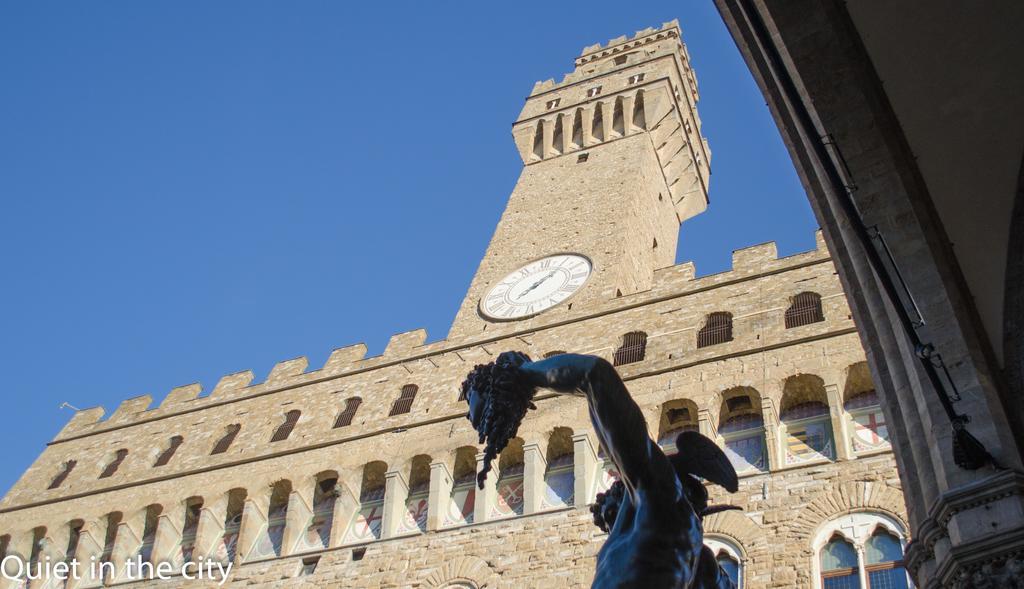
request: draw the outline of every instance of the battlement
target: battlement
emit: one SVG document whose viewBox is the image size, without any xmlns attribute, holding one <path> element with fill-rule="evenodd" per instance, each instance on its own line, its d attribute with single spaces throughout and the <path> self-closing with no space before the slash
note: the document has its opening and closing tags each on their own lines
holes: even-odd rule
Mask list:
<svg viewBox="0 0 1024 589">
<path fill-rule="evenodd" d="M 636 32 L 632 38 L 621 36 L 611 40 L 605 45 L 597 44 L 585 47 L 580 56 L 574 60 L 575 71 L 565 74 L 560 82 L 550 79 L 536 82 L 530 94 L 532 96 L 573 84 L 593 76 L 598 70 L 594 67 L 598 62 L 665 41 L 675 39 L 671 46 L 671 50 L 680 53 L 684 63 L 689 63 L 687 51 L 681 40 L 681 31 L 677 20 L 665 23 L 659 28 L 650 27 Z M 661 53 L 668 54 L 667 50 Z M 665 50 L 664 46 L 659 49 Z"/>
<path fill-rule="evenodd" d="M 153 406 L 153 397 L 147 394 L 125 400 L 105 419 L 106 412 L 101 406 L 77 411 L 56 437 L 57 441 L 161 418 L 182 412 L 193 411 L 281 390 L 312 384 L 352 373 L 444 355 L 477 346 L 481 342 L 441 340 L 427 344 L 427 332 L 422 328 L 391 335 L 383 353 L 377 356 L 367 357 L 367 347 L 362 343 L 335 349 L 321 368 L 309 371 L 309 360 L 303 356 L 282 361 L 275 364 L 264 381 L 256 384 L 253 371 L 247 370 L 225 375 L 204 397 L 202 385 L 194 383 L 173 388 L 157 406 Z M 816 234 L 816 249 L 780 258 L 774 241 L 735 250 L 732 256 L 732 269 L 697 278 L 695 264 L 689 261 L 656 270 L 654 284 L 651 289 L 623 297 L 610 296 L 603 304 L 584 308 L 571 312 L 573 321 L 606 313 L 624 305 L 634 305 L 700 291 L 828 259 L 828 253 L 820 229 Z M 536 327 L 529 325 L 524 327 L 523 332 L 534 332 Z M 506 333 L 501 337 L 507 337 L 515 333 Z"/>
</svg>

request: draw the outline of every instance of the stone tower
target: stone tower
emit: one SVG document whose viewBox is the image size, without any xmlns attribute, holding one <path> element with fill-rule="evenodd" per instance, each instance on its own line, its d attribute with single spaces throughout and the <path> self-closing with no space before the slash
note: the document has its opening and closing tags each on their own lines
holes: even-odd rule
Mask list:
<svg viewBox="0 0 1024 589">
<path fill-rule="evenodd" d="M 537 321 L 563 318 L 569 307 L 650 289 L 656 269 L 674 265 L 679 223 L 706 209 L 710 155 L 696 110 L 697 84 L 675 20 L 658 29 L 645 29 L 628 40 L 624 35 L 605 45 L 588 46 L 575 61 L 575 70 L 557 84 L 551 80 L 536 83 L 512 130 L 524 167 L 450 332 L 456 336 L 508 330 L 499 323 L 511 315 L 521 322 L 536 314 L 536 308 L 523 308 L 517 317 L 507 307 L 496 307 L 490 317 L 480 310 L 481 301 L 497 282 L 532 261 L 565 252 L 583 255 L 592 263 L 592 275 L 566 300 L 538 302 L 551 305 Z"/>
</svg>

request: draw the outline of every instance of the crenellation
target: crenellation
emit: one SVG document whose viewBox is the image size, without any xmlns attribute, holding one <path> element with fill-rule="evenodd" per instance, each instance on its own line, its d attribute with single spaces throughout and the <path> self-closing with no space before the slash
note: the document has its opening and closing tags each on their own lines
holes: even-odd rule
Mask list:
<svg viewBox="0 0 1024 589">
<path fill-rule="evenodd" d="M 169 392 L 159 406 L 159 410 L 177 409 L 184 405 L 197 399 L 202 391 L 202 387 L 200 383 L 191 383 L 191 384 L 175 387 Z"/>
<path fill-rule="evenodd" d="M 412 353 L 415 348 L 423 346 L 427 338 L 427 331 L 421 328 L 392 335 L 387 344 L 384 351 L 383 356 L 389 359 L 399 358 Z"/>
<path fill-rule="evenodd" d="M 340 374 L 350 369 L 366 357 L 367 349 L 366 345 L 361 343 L 334 349 L 320 370 L 325 375 L 329 375 Z"/>
<path fill-rule="evenodd" d="M 139 414 L 147 411 L 152 404 L 153 400 L 151 395 L 147 394 L 128 399 L 122 402 L 110 417 L 103 421 L 104 426 L 116 424 L 121 424 L 135 420 Z"/>
<path fill-rule="evenodd" d="M 104 407 L 98 406 L 76 411 L 62 429 L 58 433 L 54 439 L 59 439 L 69 437 L 87 431 L 97 424 L 100 423 L 106 413 Z"/>
<path fill-rule="evenodd" d="M 308 358 L 304 356 L 300 356 L 292 359 L 279 362 L 272 369 L 263 384 L 269 386 L 278 385 L 284 382 L 305 374 L 308 364 Z"/>
<path fill-rule="evenodd" d="M 227 375 L 221 378 L 209 395 L 210 400 L 225 400 L 242 396 L 245 389 L 250 386 L 255 377 L 254 373 L 250 370 L 246 370 Z"/>
<path fill-rule="evenodd" d="M 734 250 L 732 254 L 732 272 L 744 273 L 749 273 L 761 271 L 767 263 L 778 261 L 777 245 L 774 241 L 768 242 L 740 249 Z"/>
</svg>

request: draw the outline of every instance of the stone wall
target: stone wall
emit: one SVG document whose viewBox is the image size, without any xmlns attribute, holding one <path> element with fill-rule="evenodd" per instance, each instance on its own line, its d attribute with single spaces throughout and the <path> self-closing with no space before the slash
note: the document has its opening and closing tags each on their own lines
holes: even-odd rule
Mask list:
<svg viewBox="0 0 1024 589">
<path fill-rule="evenodd" d="M 337 579 L 352 587 L 433 586 L 459 575 L 490 586 L 586 586 L 602 538 L 583 505 L 503 520 L 447 529 L 436 519 L 447 506 L 458 448 L 479 448 L 457 396 L 459 382 L 471 367 L 506 349 L 520 349 L 536 357 L 555 350 L 595 353 L 611 360 L 624 332 L 642 330 L 649 334 L 643 360 L 618 367 L 646 416 L 652 437 L 657 437 L 667 401 L 692 401 L 700 430 L 722 442 L 723 393 L 743 386 L 751 389 L 764 417 L 768 471 L 743 474 L 740 493 L 727 499 L 715 490 L 715 499 L 744 506 L 744 513 L 717 514 L 707 522 L 707 531 L 731 540 L 744 551 L 746 587 L 789 587 L 808 580 L 811 555 L 808 537 L 823 521 L 852 509 L 871 509 L 904 519 L 894 462 L 887 448 L 858 454 L 849 446 L 851 421 L 842 404 L 856 366 L 865 360 L 831 262 L 822 249 L 777 260 L 771 243 L 736 252 L 732 271 L 694 279 L 692 263 L 659 270 L 651 290 L 596 305 L 560 321 L 492 340 L 446 340 L 425 345 L 423 331 L 395 335 L 383 356 L 362 359 L 360 347 L 339 349 L 321 370 L 307 372 L 304 358 L 278 363 L 264 383 L 247 386 L 252 374 L 227 376 L 209 396 L 199 397 L 199 385 L 174 389 L 158 408 L 148 409 L 149 397 L 127 401 L 105 421 L 92 409 L 76 415 L 2 501 L 0 528 L 8 553 L 29 554 L 33 539 L 42 539 L 47 553 L 62 557 L 70 521 L 102 547 L 108 513 L 121 513 L 116 553 L 131 553 L 146 530 L 146 508 L 161 506 L 154 550 L 173 552 L 180 543 L 188 501 L 202 500 L 202 518 L 196 542 L 209 546 L 222 532 L 232 489 L 246 490 L 239 543 L 247 552 L 272 510 L 272 489 L 282 479 L 289 481 L 288 512 L 280 558 L 238 558 L 231 584 L 315 584 Z M 520 430 L 527 460 L 541 469 L 527 467 L 525 486 L 537 485 L 554 428 L 569 428 L 575 438 L 576 496 L 592 501 L 600 465 L 585 406 L 580 399 L 543 394 Z M 780 416 L 788 377 L 815 374 L 828 395 L 838 459 L 785 467 Z M 345 543 L 342 534 L 358 516 L 368 463 L 382 463 L 385 514 L 379 541 Z M 425 531 L 408 538 L 394 537 L 417 461 L 430 464 L 430 506 L 436 513 Z M 333 532 L 326 548 L 311 550 L 292 547 L 314 513 L 317 481 L 338 477 Z M 821 294 L 824 321 L 786 329 L 783 317 L 794 295 L 805 290 Z M 696 333 L 713 310 L 733 313 L 733 341 L 698 349 Z M 420 387 L 409 414 L 388 416 L 403 384 Z M 347 398 L 358 395 L 364 400 L 350 426 L 332 427 Z M 270 437 L 294 408 L 303 413 L 288 439 L 270 443 Z M 209 455 L 213 446 L 232 422 L 242 429 L 225 454 Z M 153 462 L 174 434 L 185 440 L 168 464 L 154 468 Z M 46 489 L 69 458 L 78 463 L 58 489 Z M 121 447 L 129 453 L 112 477 L 98 478 Z M 313 575 L 300 575 L 302 559 L 318 554 L 322 557 Z M 353 562 L 352 549 L 365 545 L 365 557 Z M 79 540 L 79 559 L 88 555 Z"/>
</svg>

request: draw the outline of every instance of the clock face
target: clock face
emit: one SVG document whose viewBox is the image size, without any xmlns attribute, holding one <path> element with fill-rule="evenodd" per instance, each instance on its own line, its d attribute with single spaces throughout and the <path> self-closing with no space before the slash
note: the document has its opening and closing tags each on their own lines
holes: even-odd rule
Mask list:
<svg viewBox="0 0 1024 589">
<path fill-rule="evenodd" d="M 532 262 L 509 274 L 490 290 L 480 302 L 480 311 L 486 317 L 497 320 L 511 320 L 520 319 L 539 313 L 560 303 L 570 297 L 585 284 L 592 272 L 592 264 L 588 258 L 577 254 L 556 254 Z"/>
</svg>

